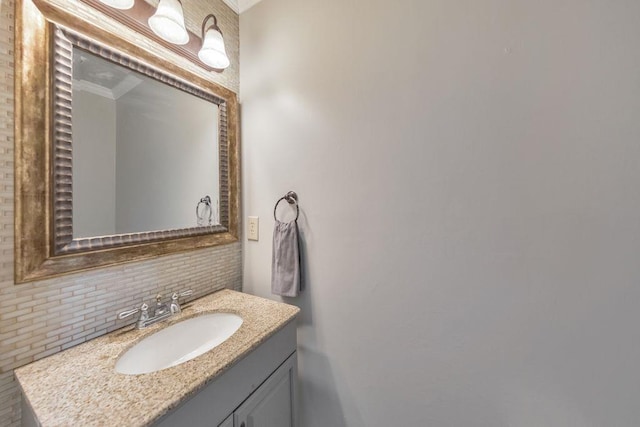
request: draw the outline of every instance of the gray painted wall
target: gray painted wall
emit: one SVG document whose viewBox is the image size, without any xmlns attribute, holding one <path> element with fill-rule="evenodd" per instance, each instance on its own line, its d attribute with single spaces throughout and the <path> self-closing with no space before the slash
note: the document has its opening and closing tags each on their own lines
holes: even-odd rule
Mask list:
<svg viewBox="0 0 640 427">
<path fill-rule="evenodd" d="M 118 233 L 138 232 L 193 227 L 197 227 L 196 207 L 200 199 L 207 195 L 211 197 L 213 206 L 217 207 L 219 182 L 218 110 L 217 105 L 145 77 L 142 83 L 116 101 L 118 128 L 116 174 L 116 229 Z"/>
<path fill-rule="evenodd" d="M 304 234 L 307 288 L 301 297 L 289 301 L 303 308 L 298 332 L 303 426 L 637 426 L 640 422 L 639 390 L 640 330 L 640 106 L 640 2 L 616 0 L 379 1 L 265 0 L 241 15 L 241 80 L 244 214 L 262 217 L 260 241 L 244 243 L 244 291 L 270 297 L 271 216 L 274 202 L 290 188 L 299 192 L 302 211 L 299 223 Z"/>
<path fill-rule="evenodd" d="M 116 230 L 115 212 L 114 208 L 116 201 L 116 101 L 85 91 L 73 90 L 73 108 L 74 113 L 72 117 L 73 144 L 73 233 L 75 238 L 115 234 Z"/>
</svg>

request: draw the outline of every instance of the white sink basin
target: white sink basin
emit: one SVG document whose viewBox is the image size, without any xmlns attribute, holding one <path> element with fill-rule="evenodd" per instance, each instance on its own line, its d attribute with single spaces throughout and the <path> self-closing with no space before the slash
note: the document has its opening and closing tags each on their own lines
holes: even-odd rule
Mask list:
<svg viewBox="0 0 640 427">
<path fill-rule="evenodd" d="M 188 319 L 165 328 L 145 338 L 123 354 L 116 363 L 115 370 L 120 373 L 133 375 L 154 372 L 184 363 L 218 346 L 234 334 L 240 327 L 243 321 L 240 316 L 230 313 L 212 313 Z"/>
</svg>

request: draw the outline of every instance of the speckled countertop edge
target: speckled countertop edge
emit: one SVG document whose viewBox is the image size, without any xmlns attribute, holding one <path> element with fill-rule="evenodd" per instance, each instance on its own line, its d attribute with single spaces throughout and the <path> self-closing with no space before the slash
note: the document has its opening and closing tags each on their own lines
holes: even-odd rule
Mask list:
<svg viewBox="0 0 640 427">
<path fill-rule="evenodd" d="M 188 303 L 181 313 L 170 320 L 139 331 L 128 327 L 113 332 L 62 352 L 17 369 L 15 375 L 38 420 L 44 427 L 76 425 L 89 426 L 115 425 L 142 426 L 150 425 L 193 395 L 296 317 L 299 311 L 297 307 L 229 290 L 223 290 Z M 122 353 L 143 338 L 169 325 L 191 317 L 212 312 L 227 312 L 239 314 L 243 319 L 243 324 L 233 336 L 215 348 L 196 358 L 174 367 L 151 373 L 138 375 L 123 375 L 115 372 L 115 363 Z"/>
</svg>

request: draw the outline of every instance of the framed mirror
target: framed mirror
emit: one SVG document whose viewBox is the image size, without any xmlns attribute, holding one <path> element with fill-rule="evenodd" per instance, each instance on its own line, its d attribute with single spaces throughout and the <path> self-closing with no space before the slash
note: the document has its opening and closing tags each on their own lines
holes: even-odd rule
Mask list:
<svg viewBox="0 0 640 427">
<path fill-rule="evenodd" d="M 163 61 L 124 40 L 102 31 L 45 2 L 22 0 L 17 3 L 16 80 L 16 256 L 16 284 L 88 269 L 238 241 L 238 188 L 237 99 L 234 92 Z"/>
</svg>

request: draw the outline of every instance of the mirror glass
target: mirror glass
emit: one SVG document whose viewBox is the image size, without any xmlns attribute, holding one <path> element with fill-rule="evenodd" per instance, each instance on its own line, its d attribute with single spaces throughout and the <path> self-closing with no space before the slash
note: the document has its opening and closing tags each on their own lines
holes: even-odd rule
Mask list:
<svg viewBox="0 0 640 427">
<path fill-rule="evenodd" d="M 214 225 L 220 224 L 219 125 L 219 107 L 214 103 L 161 82 L 74 46 L 72 66 L 73 192 L 73 239 Z"/>
</svg>

